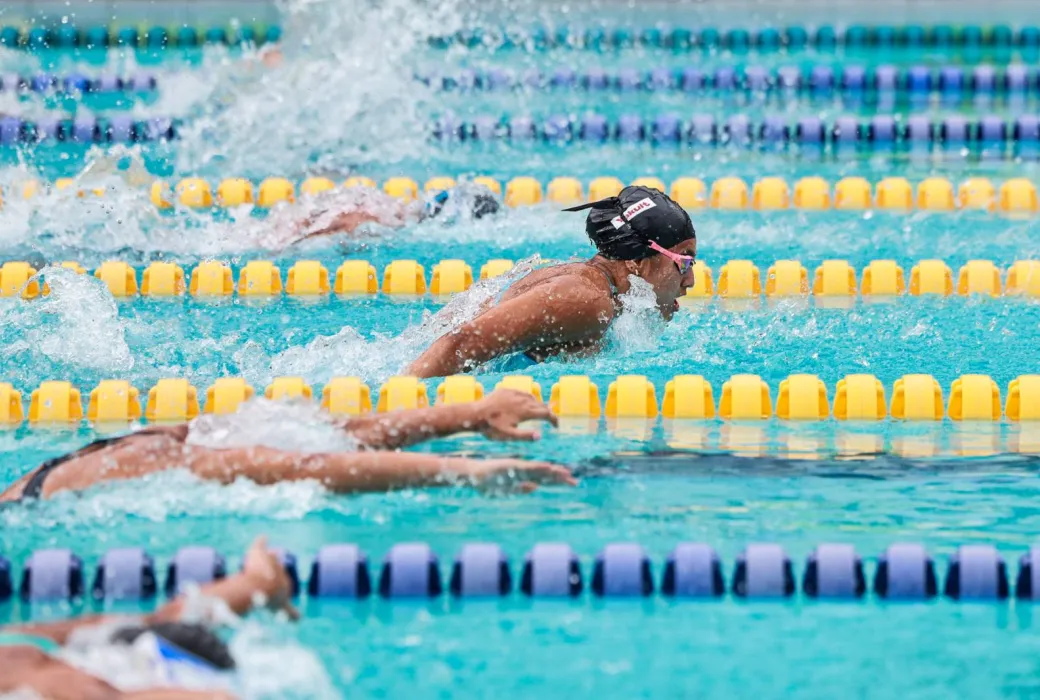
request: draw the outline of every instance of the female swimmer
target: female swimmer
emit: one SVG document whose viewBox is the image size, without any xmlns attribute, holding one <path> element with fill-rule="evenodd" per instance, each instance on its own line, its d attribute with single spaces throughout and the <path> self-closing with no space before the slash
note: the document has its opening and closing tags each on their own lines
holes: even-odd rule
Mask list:
<svg viewBox="0 0 1040 700">
<path fill-rule="evenodd" d="M 359 442 L 359 451 L 306 453 L 263 446 L 217 449 L 193 443 L 189 438 L 192 425 L 154 426 L 123 436 L 99 440 L 73 453 L 49 461 L 24 476 L 0 494 L 0 503 L 44 499 L 63 491 L 79 491 L 106 481 L 135 478 L 175 468 L 186 468 L 201 478 L 227 484 L 241 476 L 263 485 L 285 481 L 316 480 L 333 492 L 368 492 L 407 488 L 466 484 L 515 486 L 528 491 L 538 482 L 574 484 L 568 469 L 546 463 L 512 459 L 474 459 L 394 451 L 401 447 L 465 431 L 480 432 L 492 440 L 536 440 L 538 433 L 517 427 L 522 421 L 539 420 L 555 424 L 557 419 L 544 403 L 522 392 L 501 389 L 476 402 L 354 417 L 335 424 Z"/>
<path fill-rule="evenodd" d="M 235 687 L 232 671 L 236 665 L 227 645 L 205 622 L 182 622 L 188 602 L 183 595 L 152 614 L 141 617 L 90 616 L 72 620 L 0 628 L 0 696 L 26 689 L 47 700 L 224 700 L 233 697 L 226 691 Z M 283 611 L 292 619 L 299 617 L 289 601 L 291 594 L 290 581 L 277 556 L 267 548 L 264 538 L 258 538 L 247 552 L 241 572 L 202 587 L 201 594 L 206 599 L 221 601 L 236 615 L 246 615 L 258 601 L 275 611 Z M 116 677 L 104 677 L 115 670 Z"/>
<path fill-rule="evenodd" d="M 585 231 L 599 253 L 586 262 L 562 264 L 531 272 L 508 288 L 498 302 L 469 322 L 437 339 L 404 373 L 420 377 L 444 376 L 461 373 L 500 357 L 504 359 L 495 366 L 496 371 L 518 371 L 556 355 L 583 354 L 596 350 L 621 308 L 619 297 L 630 289 L 630 276 L 639 277 L 653 287 L 661 315 L 670 320 L 678 308 L 678 300 L 694 283 L 693 268 L 697 246 L 695 230 L 687 213 L 675 202 L 656 189 L 636 186 L 624 188 L 618 196 L 573 208 L 566 211 L 589 209 Z"/>
</svg>

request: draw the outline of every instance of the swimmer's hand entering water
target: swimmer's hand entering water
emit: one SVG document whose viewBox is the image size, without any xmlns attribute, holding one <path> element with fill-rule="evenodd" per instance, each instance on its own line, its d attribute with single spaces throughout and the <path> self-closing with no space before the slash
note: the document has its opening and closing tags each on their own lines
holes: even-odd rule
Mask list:
<svg viewBox="0 0 1040 700">
<path fill-rule="evenodd" d="M 290 580 L 278 556 L 268 548 L 266 537 L 260 535 L 253 542 L 246 554 L 243 566 L 243 575 L 253 583 L 258 591 L 266 598 L 266 606 L 273 611 L 283 611 L 292 620 L 299 620 L 299 613 L 290 602 L 292 591 Z"/>
<path fill-rule="evenodd" d="M 490 459 L 488 460 L 469 460 L 468 476 L 475 486 L 485 491 L 496 491 L 528 493 L 534 490 L 538 484 L 561 484 L 573 486 L 578 483 L 568 469 L 562 466 L 544 462 L 535 462 L 518 459 Z"/>
<path fill-rule="evenodd" d="M 488 439 L 500 441 L 533 441 L 541 438 L 538 430 L 518 428 L 521 422 L 532 420 L 546 421 L 554 426 L 558 426 L 558 420 L 546 404 L 529 394 L 515 390 L 501 389 L 476 402 L 475 406 L 482 423 L 480 430 Z"/>
<path fill-rule="evenodd" d="M 508 440 L 531 441 L 538 439 L 538 431 L 518 428 L 521 421 L 540 420 L 556 425 L 557 419 L 548 406 L 526 393 L 502 388 L 476 402 L 393 412 L 381 414 L 352 417 L 342 427 L 368 448 L 394 449 L 411 445 L 427 440 L 469 431 L 481 433 L 493 440 Z"/>
</svg>

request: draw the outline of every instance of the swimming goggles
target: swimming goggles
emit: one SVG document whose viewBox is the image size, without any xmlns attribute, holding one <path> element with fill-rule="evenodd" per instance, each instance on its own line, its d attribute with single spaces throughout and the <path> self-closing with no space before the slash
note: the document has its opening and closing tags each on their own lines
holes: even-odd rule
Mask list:
<svg viewBox="0 0 1040 700">
<path fill-rule="evenodd" d="M 672 260 L 676 265 L 679 270 L 681 276 L 686 275 L 692 268 L 696 259 L 691 256 L 677 254 L 661 246 L 654 241 L 650 241 L 649 246 L 652 250 L 665 256 Z"/>
</svg>

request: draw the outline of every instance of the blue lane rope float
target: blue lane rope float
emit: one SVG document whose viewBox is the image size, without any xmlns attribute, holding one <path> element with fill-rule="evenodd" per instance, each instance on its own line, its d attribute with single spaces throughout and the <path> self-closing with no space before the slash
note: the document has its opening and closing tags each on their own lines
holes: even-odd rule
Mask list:
<svg viewBox="0 0 1040 700">
<path fill-rule="evenodd" d="M 500 116 L 478 116 L 466 122 L 448 114 L 436 120 L 431 129 L 431 137 L 442 142 L 510 140 L 515 143 L 538 141 L 559 144 L 645 143 L 660 146 L 687 145 L 697 147 L 733 146 L 781 150 L 796 145 L 800 152 L 814 153 L 825 148 L 846 152 L 860 149 L 880 154 L 901 150 L 920 151 L 936 149 L 961 154 L 967 151 L 980 157 L 997 158 L 1040 158 L 1040 118 L 1033 114 L 1024 114 L 1009 120 L 993 115 L 984 115 L 975 120 L 957 114 L 937 119 L 921 113 L 902 116 L 883 114 L 866 119 L 850 116 L 838 116 L 832 122 L 809 116 L 793 119 L 781 113 L 753 119 L 742 113 L 720 118 L 708 113 L 685 115 L 668 112 L 648 117 L 630 113 L 611 118 L 593 112 L 578 116 L 562 113 L 539 117 L 524 115 Z"/>
<path fill-rule="evenodd" d="M 171 141 L 177 138 L 179 121 L 169 118 L 157 117 L 139 121 L 126 114 L 114 114 L 107 117 L 98 117 L 91 115 L 80 115 L 73 118 L 42 118 L 36 122 L 23 120 L 16 117 L 0 117 L 0 147 L 23 146 L 37 147 L 65 143 L 82 143 L 87 144 Z"/>
<path fill-rule="evenodd" d="M 896 49 L 949 51 L 958 50 L 970 55 L 982 51 L 999 54 L 1017 50 L 1026 53 L 1040 52 L 1040 28 L 1025 25 L 1016 29 L 1003 25 L 988 27 L 935 25 L 875 26 L 855 25 L 836 27 L 826 24 L 813 27 L 793 25 L 781 28 L 768 27 L 752 30 L 737 27 L 725 30 L 712 27 L 636 27 L 536 27 L 525 29 L 467 28 L 450 35 L 431 36 L 428 41 L 431 47 L 444 49 L 454 46 L 472 48 L 515 49 L 539 52 L 560 49 L 599 51 L 621 50 L 639 47 L 683 52 L 698 51 L 707 53 L 728 52 L 735 54 L 816 51 L 890 51 Z"/>
<path fill-rule="evenodd" d="M 745 92 L 754 94 L 777 93 L 799 93 L 822 99 L 838 97 L 850 102 L 878 102 L 894 96 L 909 100 L 926 99 L 937 94 L 944 102 L 955 104 L 967 98 L 981 99 L 998 97 L 1023 100 L 1038 93 L 1038 75 L 1034 68 L 1025 64 L 963 66 L 959 65 L 899 67 L 887 64 L 874 66 L 820 63 L 802 67 L 793 65 L 771 68 L 755 65 L 742 67 L 728 66 L 707 69 L 695 64 L 683 67 L 625 68 L 610 71 L 600 68 L 580 70 L 565 65 L 545 72 L 533 67 L 519 73 L 499 66 L 484 70 L 466 69 L 451 74 L 416 75 L 421 82 L 444 91 L 497 91 L 519 89 L 596 92 L 678 92 L 699 96 L 713 90 L 722 93 Z"/>
<path fill-rule="evenodd" d="M 282 29 L 276 25 L 248 25 L 199 27 L 184 25 L 174 27 L 154 26 L 139 29 L 135 26 L 110 27 L 99 25 L 82 28 L 71 25 L 63 25 L 54 28 L 41 26 L 25 27 L 10 25 L 0 26 L 0 47 L 33 51 L 52 49 L 96 49 L 112 47 L 122 47 L 154 50 L 172 48 L 193 48 L 205 44 L 236 45 L 277 43 L 282 38 Z"/>
<path fill-rule="evenodd" d="M 55 94 L 62 95 L 133 93 L 148 93 L 158 91 L 158 81 L 152 73 L 141 71 L 125 77 L 108 73 L 93 77 L 80 73 L 73 73 L 62 75 L 43 73 L 28 75 L 21 75 L 13 73 L 0 74 L 0 93 L 36 94 L 43 95 Z"/>
<path fill-rule="evenodd" d="M 935 561 L 922 544 L 900 542 L 887 547 L 869 567 L 850 544 L 822 543 L 813 549 L 799 568 L 780 544 L 749 543 L 727 567 L 711 545 L 693 542 L 680 543 L 660 562 L 655 563 L 641 544 L 609 543 L 596 554 L 591 566 L 584 566 L 571 546 L 561 543 L 538 543 L 526 552 L 517 569 L 497 543 L 465 543 L 443 572 L 438 555 L 424 542 L 394 544 L 380 564 L 370 564 L 366 554 L 355 544 L 327 544 L 316 553 L 306 581 L 301 583 L 297 556 L 283 549 L 275 549 L 292 581 L 293 595 L 322 600 L 360 600 L 375 594 L 387 600 L 438 598 L 446 593 L 457 598 L 497 598 L 516 594 L 532 598 L 579 598 L 588 593 L 597 598 L 644 598 L 658 594 L 673 599 L 721 599 L 728 593 L 738 599 L 786 600 L 798 595 L 823 601 L 883 600 L 926 601 L 942 595 L 953 601 L 1003 601 L 1013 597 L 1022 603 L 1040 599 L 1040 545 L 1021 555 L 1014 576 L 996 547 L 983 544 L 963 545 L 949 555 L 942 578 Z M 122 601 L 154 601 L 160 593 L 173 597 L 190 584 L 205 584 L 223 578 L 228 570 L 223 555 L 208 545 L 182 547 L 167 564 L 164 579 L 153 558 L 141 548 L 112 549 L 100 557 L 91 578 L 84 560 L 68 549 L 35 550 L 24 562 L 19 581 L 9 561 L 0 556 L 0 602 L 15 598 L 30 604 L 76 601 L 89 597 L 99 603 Z"/>
</svg>

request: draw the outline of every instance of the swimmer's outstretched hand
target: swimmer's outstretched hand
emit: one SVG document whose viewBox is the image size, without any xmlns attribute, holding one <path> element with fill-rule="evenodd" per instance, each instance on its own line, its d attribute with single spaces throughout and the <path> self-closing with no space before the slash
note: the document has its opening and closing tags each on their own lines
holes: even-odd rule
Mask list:
<svg viewBox="0 0 1040 700">
<path fill-rule="evenodd" d="M 259 536 L 254 541 L 245 555 L 243 574 L 251 580 L 267 599 L 267 607 L 274 611 L 284 611 L 292 621 L 299 619 L 299 613 L 291 603 L 292 588 L 290 580 L 278 556 L 268 548 L 266 536 Z"/>
<path fill-rule="evenodd" d="M 544 462 L 539 462 L 520 459 L 496 459 L 480 460 L 468 460 L 466 475 L 480 490 L 528 493 L 536 489 L 538 484 L 561 484 L 572 486 L 578 484 L 567 467 Z"/>
<path fill-rule="evenodd" d="M 527 393 L 509 389 L 499 389 L 477 402 L 473 405 L 480 422 L 479 429 L 488 439 L 503 441 L 532 441 L 540 439 L 540 432 L 532 429 L 522 429 L 518 427 L 519 423 L 531 420 L 547 421 L 554 426 L 558 425 L 558 419 L 545 403 Z"/>
</svg>

